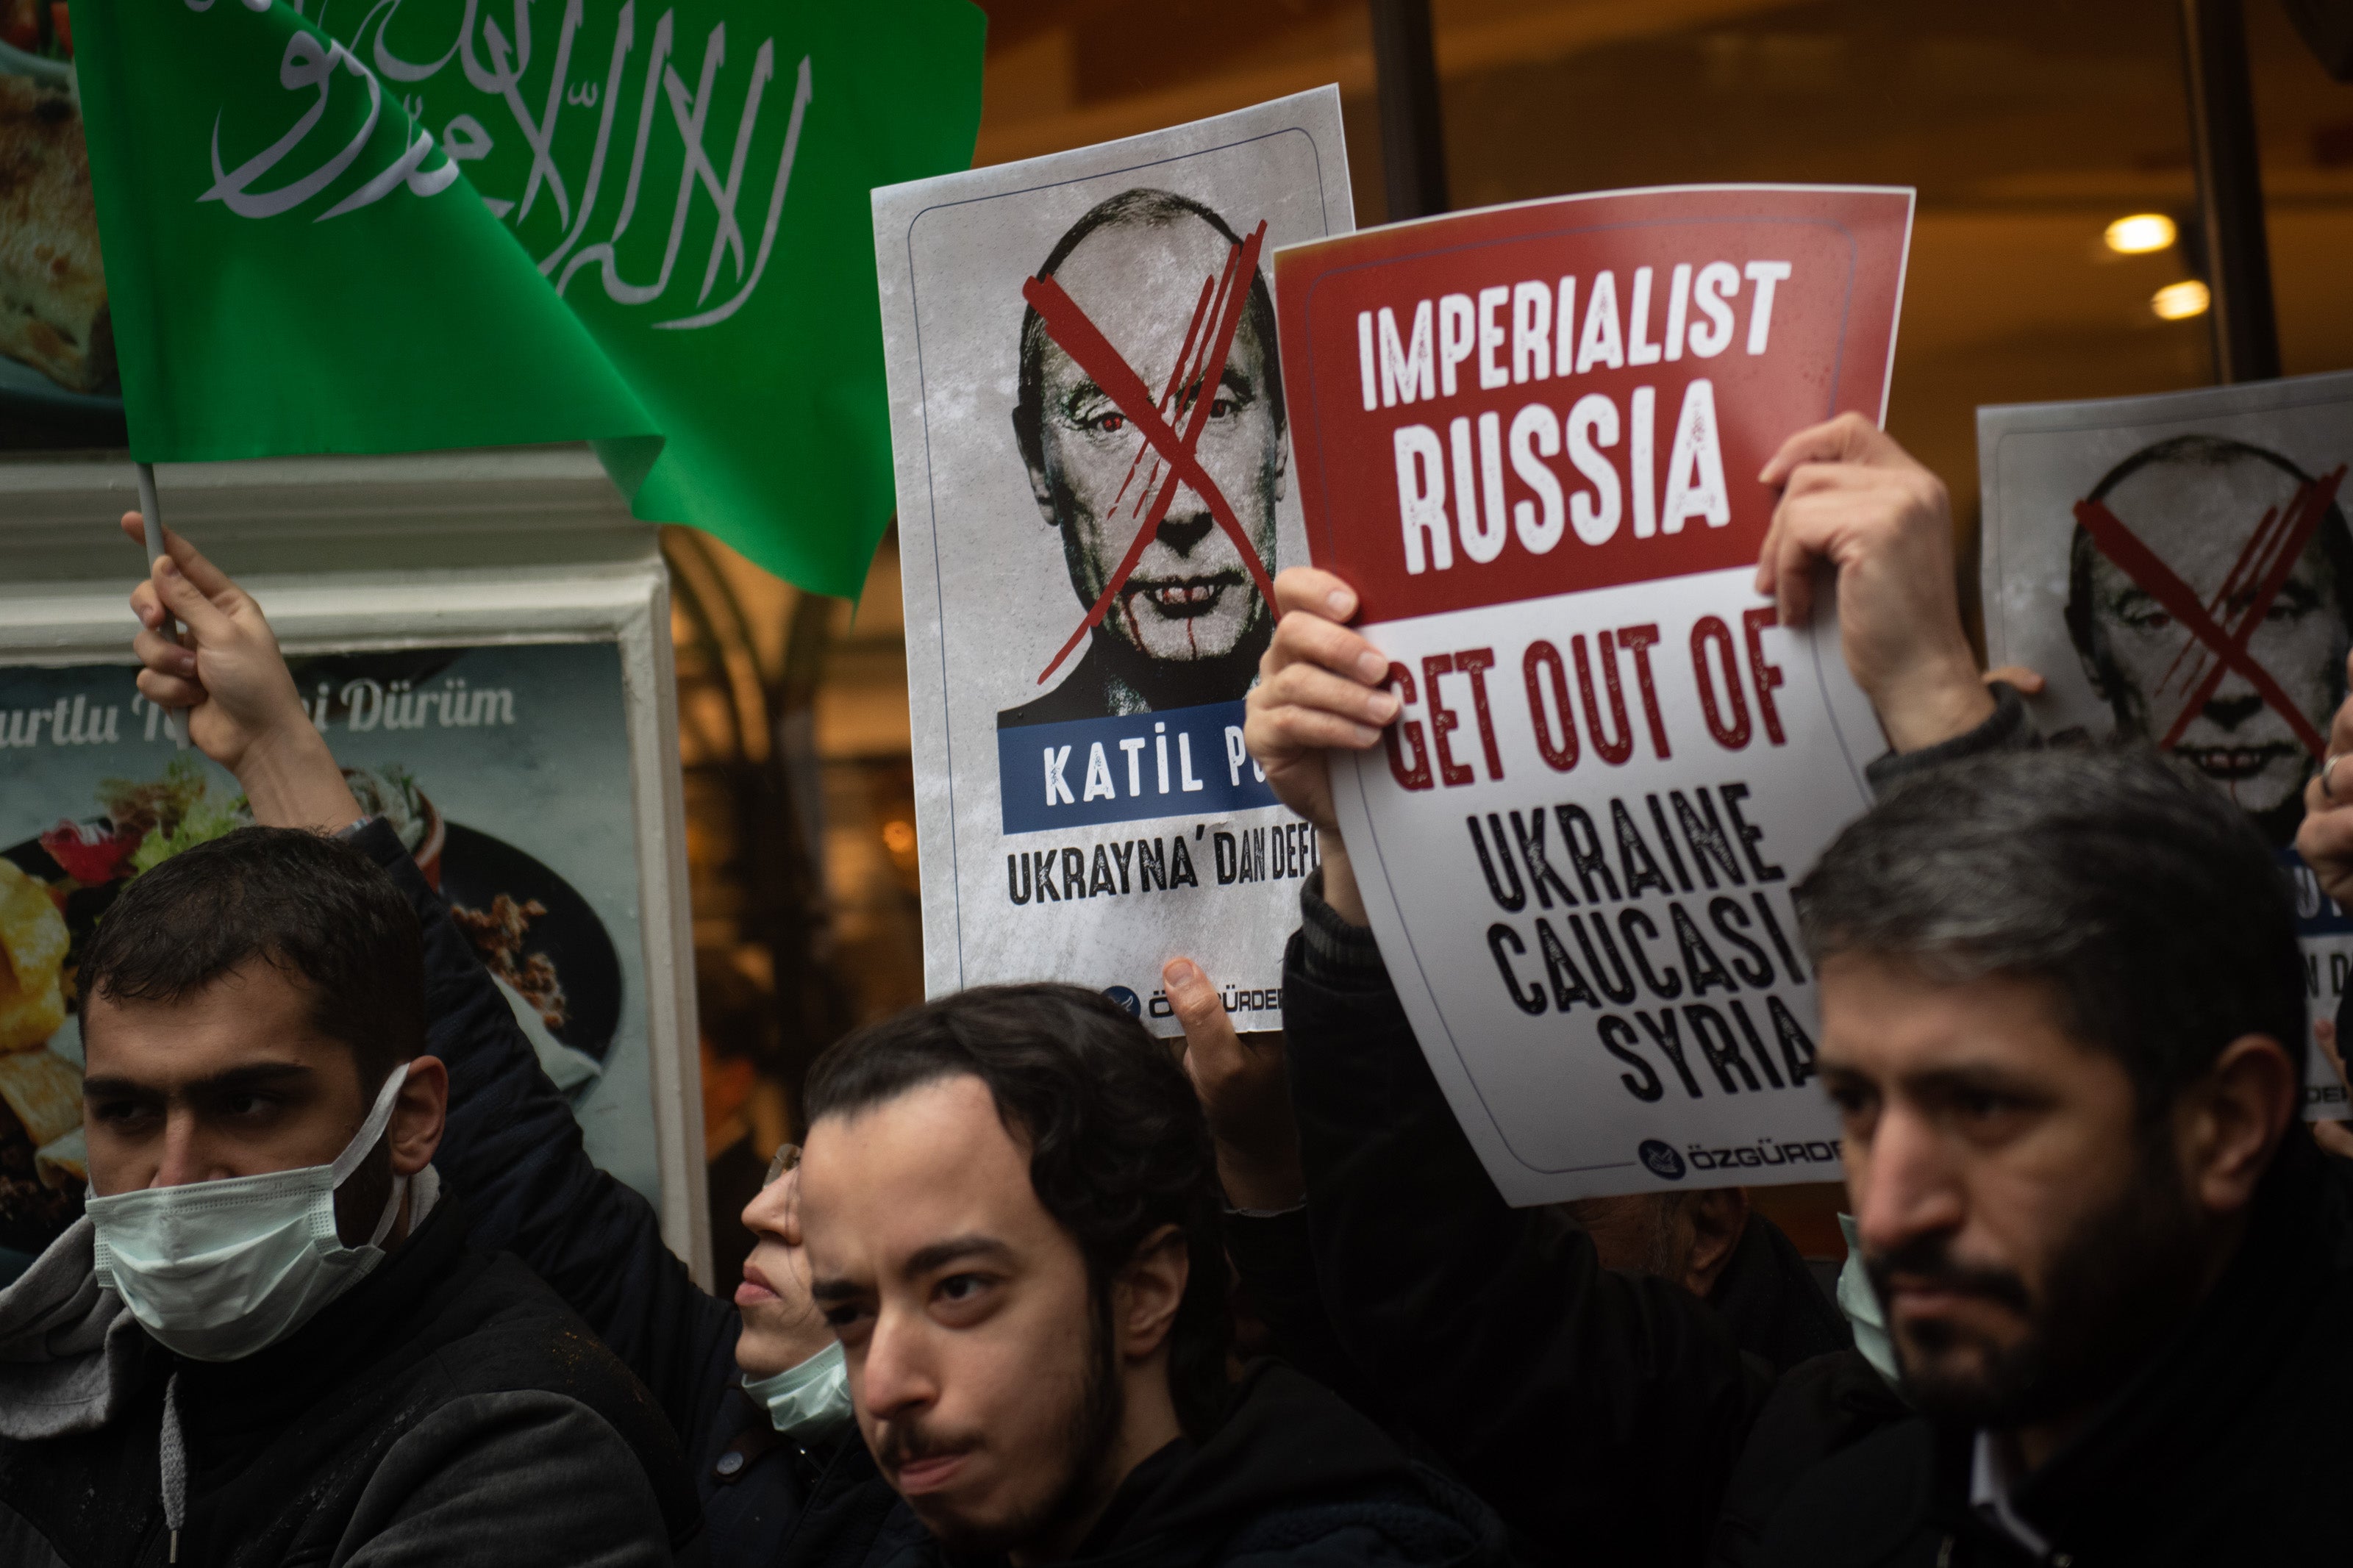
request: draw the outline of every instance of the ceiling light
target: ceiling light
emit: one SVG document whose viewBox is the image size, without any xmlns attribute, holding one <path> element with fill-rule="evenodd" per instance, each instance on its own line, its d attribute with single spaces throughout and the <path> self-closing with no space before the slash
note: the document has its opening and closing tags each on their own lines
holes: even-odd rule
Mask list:
<svg viewBox="0 0 2353 1568">
<path fill-rule="evenodd" d="M 2177 239 L 2177 226 L 2171 218 L 2162 214 L 2138 214 L 2118 218 L 2106 227 L 2105 237 L 2107 247 L 2119 254 L 2135 255 L 2161 251 L 2172 246 Z"/>
<path fill-rule="evenodd" d="M 2178 321 L 2196 317 L 2207 311 L 2211 300 L 2207 284 L 2196 279 L 2188 279 L 2160 288 L 2151 298 L 2150 306 L 2156 316 L 2167 321 Z"/>
</svg>

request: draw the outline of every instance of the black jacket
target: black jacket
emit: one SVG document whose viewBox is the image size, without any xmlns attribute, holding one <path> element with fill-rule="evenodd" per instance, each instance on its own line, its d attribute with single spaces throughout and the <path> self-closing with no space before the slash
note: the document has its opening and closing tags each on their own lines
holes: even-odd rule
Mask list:
<svg viewBox="0 0 2353 1568">
<path fill-rule="evenodd" d="M 1258 1362 L 1245 1374 L 1220 1425 L 1199 1446 L 1179 1438 L 1145 1460 L 1127 1477 L 1088 1537 L 1068 1561 L 1071 1568 L 1502 1568 L 1511 1561 L 1501 1524 L 1476 1498 L 1424 1467 L 1409 1463 L 1378 1428 L 1329 1391 L 1278 1362 Z M 999 1568 L 1004 1559 L 957 1553 L 928 1540 L 907 1550 L 890 1568 Z"/>
<path fill-rule="evenodd" d="M 1852 1347 L 1852 1329 L 1791 1239 L 1762 1214 L 1753 1214 L 1705 1300 L 1725 1324 L 1735 1343 L 1778 1372 Z"/>
<path fill-rule="evenodd" d="M 257 1568 L 272 1563 L 640 1564 L 665 1562 L 692 1540 L 699 1520 L 676 1439 L 644 1390 L 520 1263 L 468 1249 L 461 1203 L 448 1197 L 373 1273 L 284 1342 L 238 1362 L 209 1363 L 181 1360 L 139 1333 L 126 1402 L 96 1431 L 36 1442 L 0 1442 L 0 1558 L 13 1568 L 55 1562 L 84 1568 L 164 1564 L 169 1556 L 159 1464 L 167 1382 L 171 1381 L 189 1470 L 177 1562 L 192 1568 Z"/>
<path fill-rule="evenodd" d="M 1713 1568 L 1746 1568 L 1762 1561 L 1764 1535 L 1799 1480 L 1825 1460 L 1911 1415 L 1908 1405 L 1859 1351 L 1850 1349 L 1815 1358 L 1783 1372 L 1756 1420 L 1722 1499 L 1708 1552 Z"/>
<path fill-rule="evenodd" d="M 1788 1372 L 1808 1363 L 1808 1384 L 1828 1383 L 1820 1396 L 1866 1413 L 1866 1428 L 1889 1413 L 1901 1414 L 1903 1404 L 1852 1347 L 1852 1331 L 1788 1237 L 1762 1215 L 1754 1215 L 1706 1300 L 1736 1346 L 1774 1372 Z M 1224 1221 L 1229 1252 L 1245 1297 L 1271 1332 L 1275 1352 L 1379 1422 L 1416 1457 L 1436 1458 L 1435 1451 L 1416 1435 L 1379 1384 L 1356 1365 L 1342 1344 L 1322 1297 L 1306 1208 L 1274 1213 L 1229 1211 Z M 1841 1415 L 1810 1412 L 1808 1429 L 1841 1424 Z M 1777 1500 L 1780 1488 L 1771 1488 L 1760 1468 L 1746 1489 L 1767 1489 Z M 1807 1438 L 1794 1429 L 1778 1451 L 1791 1455 Z"/>
<path fill-rule="evenodd" d="M 853 1423 L 808 1447 L 782 1438 L 742 1390 L 733 1352 L 742 1320 L 734 1305 L 702 1290 L 661 1239 L 657 1215 L 641 1196 L 592 1164 L 566 1101 L 543 1074 L 498 988 L 387 826 L 379 820 L 364 825 L 354 839 L 395 877 L 425 927 L 429 1049 L 448 1065 L 451 1089 L 448 1125 L 435 1164 L 470 1202 L 475 1246 L 516 1253 L 556 1290 L 651 1391 L 692 1463 L 713 1568 L 847 1568 L 888 1555 L 923 1531 L 879 1474 Z"/>
<path fill-rule="evenodd" d="M 1667 1564 L 1701 1562 L 1720 1499 L 1773 1380 L 1763 1361 L 1743 1356 L 1719 1316 L 1676 1284 L 1602 1268 L 1588 1237 L 1551 1208 L 1505 1206 L 1432 1078 L 1367 933 L 1360 933 L 1355 969 L 1308 956 L 1310 933 L 1336 921 L 1316 899 L 1287 953 L 1284 981 L 1286 1057 L 1308 1187 L 1307 1224 L 1338 1351 L 1387 1401 L 1385 1415 L 1409 1427 L 1534 1545 L 1537 1561 Z"/>
</svg>

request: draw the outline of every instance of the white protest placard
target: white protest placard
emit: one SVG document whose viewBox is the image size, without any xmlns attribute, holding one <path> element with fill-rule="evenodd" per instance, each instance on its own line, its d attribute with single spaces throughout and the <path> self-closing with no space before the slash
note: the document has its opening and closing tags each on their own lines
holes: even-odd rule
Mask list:
<svg viewBox="0 0 2353 1568">
<path fill-rule="evenodd" d="M 2325 894 L 2293 847 L 2306 784 L 2325 753 L 2332 716 L 2346 694 L 2346 658 L 2353 635 L 2353 548 L 2339 493 L 2353 450 L 2353 374 L 2337 374 L 2125 399 L 1980 408 L 1978 424 L 1984 514 L 1982 582 L 1989 661 L 2033 668 L 2048 684 L 2031 704 L 2046 736 L 2146 737 L 2196 768 L 2248 811 L 2295 879 L 2312 1017 L 2334 1019 L 2353 966 L 2353 918 Z M 2316 1052 L 2306 1113 L 2332 1121 L 2348 1115 L 2345 1090 Z"/>
<path fill-rule="evenodd" d="M 1438 1080 L 1505 1199 L 1522 1205 L 1693 1184 L 1822 1181 L 1841 1175 L 1835 1119 L 1813 1076 L 1818 1013 L 1789 891 L 1835 831 L 1869 804 L 1862 767 L 1885 743 L 1841 659 L 1829 611 L 1811 631 L 1783 630 L 1751 584 L 1775 498 L 1755 477 L 1788 434 L 1843 411 L 1883 414 L 1908 237 L 1911 192 L 1844 187 L 1715 186 L 1602 194 L 1452 216 L 1284 250 L 1276 258 L 1284 359 L 1313 555 L 1359 591 L 1364 633 L 1387 653 L 1405 707 L 1380 748 L 1334 769 L 1339 822 L 1389 971 Z"/>
<path fill-rule="evenodd" d="M 1055 978 L 1102 989 L 1166 1035 L 1180 1028 L 1159 986 L 1163 962 L 1182 953 L 1202 963 L 1242 1030 L 1281 1027 L 1281 960 L 1301 878 L 1317 863 L 1314 832 L 1277 803 L 1241 745 L 1243 700 L 1271 631 L 1271 577 L 1305 556 L 1266 265 L 1276 246 L 1350 231 L 1353 220 L 1336 89 L 1324 89 L 1146 136 L 875 191 L 873 207 L 897 469 L 928 992 L 998 982 Z"/>
</svg>

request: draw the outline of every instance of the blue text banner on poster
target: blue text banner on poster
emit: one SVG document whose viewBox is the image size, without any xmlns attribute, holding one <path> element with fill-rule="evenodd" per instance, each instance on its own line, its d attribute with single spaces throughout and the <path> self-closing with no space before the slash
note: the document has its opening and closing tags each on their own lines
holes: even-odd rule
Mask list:
<svg viewBox="0 0 2353 1568">
<path fill-rule="evenodd" d="M 1279 804 L 1243 745 L 1244 701 L 1236 700 L 1182 709 L 999 729 L 997 732 L 1003 832 L 1013 834 L 1163 817 L 1177 814 L 1220 814 Z"/>
</svg>

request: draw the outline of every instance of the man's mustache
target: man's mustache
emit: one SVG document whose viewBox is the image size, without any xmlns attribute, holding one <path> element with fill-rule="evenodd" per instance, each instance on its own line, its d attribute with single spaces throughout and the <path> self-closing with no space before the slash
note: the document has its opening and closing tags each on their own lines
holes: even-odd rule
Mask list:
<svg viewBox="0 0 2353 1568">
<path fill-rule="evenodd" d="M 873 1448 L 879 1467 L 890 1473 L 923 1459 L 960 1452 L 968 1445 L 957 1444 L 927 1431 L 919 1419 L 910 1418 L 887 1422 Z"/>
<path fill-rule="evenodd" d="M 1970 1266 L 1953 1258 L 1948 1237 L 1928 1233 L 1889 1251 L 1865 1254 L 1865 1270 L 1883 1302 L 1889 1299 L 1891 1280 L 1900 1276 L 1909 1283 L 1918 1283 L 1981 1297 L 2026 1315 L 2032 1310 L 2032 1300 L 2022 1279 L 2010 1270 Z"/>
</svg>

